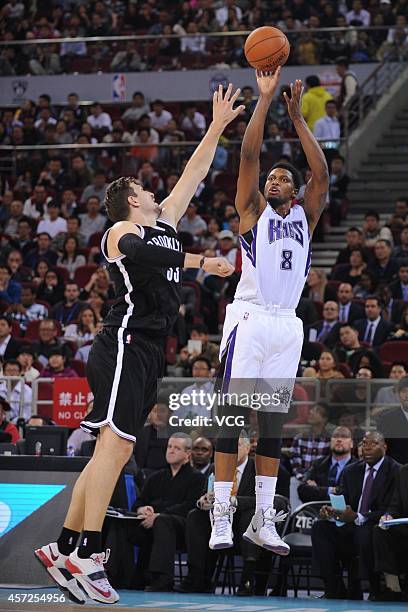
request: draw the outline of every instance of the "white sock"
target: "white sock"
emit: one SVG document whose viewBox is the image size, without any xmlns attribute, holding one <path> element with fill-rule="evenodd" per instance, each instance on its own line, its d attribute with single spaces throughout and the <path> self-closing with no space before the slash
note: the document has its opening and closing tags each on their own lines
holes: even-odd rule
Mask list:
<svg viewBox="0 0 408 612">
<path fill-rule="evenodd" d="M 401 592 L 400 582 L 399 581 L 399 577 L 396 575 L 389 574 L 385 573 L 384 576 L 386 585 L 391 591 L 399 593 Z"/>
<path fill-rule="evenodd" d="M 233 484 L 233 482 L 221 481 L 214 481 L 214 494 L 215 502 L 222 503 L 230 503 L 230 499 L 231 491 Z"/>
<path fill-rule="evenodd" d="M 273 506 L 273 502 L 275 494 L 277 479 L 277 477 L 261 476 L 256 476 L 255 481 L 256 507 L 257 512 L 260 508 L 265 511 L 268 507 Z"/>
</svg>

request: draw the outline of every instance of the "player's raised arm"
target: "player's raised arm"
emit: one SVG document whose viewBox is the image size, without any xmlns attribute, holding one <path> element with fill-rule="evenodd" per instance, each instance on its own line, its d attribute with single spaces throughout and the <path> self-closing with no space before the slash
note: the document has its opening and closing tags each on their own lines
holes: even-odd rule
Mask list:
<svg viewBox="0 0 408 612">
<path fill-rule="evenodd" d="M 248 125 L 242 142 L 239 173 L 235 205 L 240 218 L 240 229 L 241 233 L 251 229 L 258 219 L 266 204 L 264 198 L 259 190 L 259 182 L 260 164 L 259 160 L 263 139 L 265 121 L 272 100 L 279 81 L 280 67 L 273 74 L 257 71 L 256 75 L 259 92 L 259 98 L 253 114 Z"/>
<path fill-rule="evenodd" d="M 311 170 L 312 175 L 305 189 L 304 202 L 304 207 L 309 223 L 310 232 L 313 232 L 325 207 L 329 185 L 329 174 L 326 160 L 320 146 L 308 126 L 301 112 L 301 101 L 303 90 L 302 81 L 296 80 L 294 84 L 291 84 L 291 97 L 290 100 L 286 93 L 283 94 L 287 103 L 288 111 L 300 140 L 309 166 Z"/>
<path fill-rule="evenodd" d="M 213 160 L 219 139 L 227 125 L 231 122 L 246 108 L 241 104 L 234 110 L 233 106 L 240 93 L 240 88 L 232 94 L 233 87 L 231 83 L 224 96 L 221 84 L 213 96 L 213 119 L 204 137 L 187 164 L 182 175 L 169 196 L 163 201 L 161 217 L 176 225 L 185 212 L 200 183 L 206 176 Z"/>
</svg>

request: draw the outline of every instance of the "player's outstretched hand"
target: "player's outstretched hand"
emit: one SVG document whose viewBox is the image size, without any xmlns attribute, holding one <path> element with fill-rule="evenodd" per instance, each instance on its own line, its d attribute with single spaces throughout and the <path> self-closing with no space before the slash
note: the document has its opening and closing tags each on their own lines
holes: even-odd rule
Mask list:
<svg viewBox="0 0 408 612">
<path fill-rule="evenodd" d="M 274 73 L 264 71 L 256 70 L 256 78 L 259 91 L 261 96 L 268 97 L 266 98 L 272 99 L 278 85 L 281 71 L 281 67 L 279 66 Z"/>
<path fill-rule="evenodd" d="M 234 271 L 234 267 L 223 257 L 210 257 L 205 259 L 205 264 L 204 262 L 203 268 L 207 273 L 223 277 L 230 276 Z"/>
<path fill-rule="evenodd" d="M 302 117 L 301 108 L 301 99 L 303 94 L 304 88 L 301 80 L 297 79 L 294 84 L 292 82 L 290 86 L 291 90 L 291 97 L 289 98 L 286 92 L 282 93 L 287 104 L 289 115 L 293 122 L 297 118 Z"/>
<path fill-rule="evenodd" d="M 213 94 L 213 124 L 217 126 L 221 131 L 238 116 L 246 108 L 243 104 L 234 109 L 233 106 L 235 102 L 240 94 L 241 90 L 238 88 L 232 96 L 233 85 L 229 84 L 228 88 L 223 96 L 223 89 L 221 85 L 219 87 Z"/>
</svg>

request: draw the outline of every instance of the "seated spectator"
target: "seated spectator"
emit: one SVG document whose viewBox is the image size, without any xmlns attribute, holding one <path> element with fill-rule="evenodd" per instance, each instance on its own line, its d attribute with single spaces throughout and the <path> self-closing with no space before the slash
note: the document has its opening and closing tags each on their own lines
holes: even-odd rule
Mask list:
<svg viewBox="0 0 408 612">
<path fill-rule="evenodd" d="M 41 362 L 44 367 L 47 363 L 52 350 L 56 348 L 61 349 L 64 355 L 67 359 L 71 357 L 71 350 L 66 344 L 62 344 L 57 337 L 58 335 L 58 329 L 54 320 L 50 319 L 45 319 L 39 324 L 38 333 L 38 341 L 32 344 L 33 350 L 38 357 L 38 361 Z"/>
<path fill-rule="evenodd" d="M 354 353 L 349 358 L 349 367 L 351 368 L 353 376 L 355 376 L 359 369 L 363 367 L 369 368 L 373 373 L 373 378 L 383 378 L 384 376 L 382 362 L 374 351 L 374 350 L 367 348 L 363 347 Z"/>
<path fill-rule="evenodd" d="M 64 293 L 64 300 L 55 304 L 52 310 L 52 318 L 60 322 L 64 327 L 74 320 L 78 319 L 80 311 L 84 307 L 84 303 L 79 300 L 80 291 L 77 283 L 70 281 L 66 283 Z"/>
<path fill-rule="evenodd" d="M 45 273 L 44 280 L 39 285 L 37 291 L 37 299 L 45 301 L 51 306 L 53 306 L 62 301 L 64 294 L 64 284 L 61 278 L 58 273 L 51 269 Z"/>
<path fill-rule="evenodd" d="M 399 262 L 398 279 L 389 284 L 389 288 L 394 299 L 408 301 L 408 259 Z"/>
<path fill-rule="evenodd" d="M 66 182 L 65 170 L 63 169 L 62 158 L 55 156 L 50 158 L 45 169 L 41 172 L 36 185 L 43 185 L 47 189 L 59 193 L 64 189 Z M 53 200 L 48 203 L 47 210 L 48 215 L 48 207 Z M 44 228 L 43 230 L 36 230 L 39 231 L 48 231 Z M 67 133 L 68 138 L 71 136 Z"/>
<path fill-rule="evenodd" d="M 404 465 L 400 469 L 396 477 L 393 494 L 386 510 L 380 519 L 379 525 L 374 528 L 373 537 L 373 542 L 375 562 L 375 570 L 384 575 L 386 590 L 376 596 L 376 601 L 407 601 L 407 589 L 402 593 L 399 577 L 406 569 L 406 556 L 408 552 L 408 525 L 401 525 L 387 528 L 387 520 L 408 517 L 408 500 L 407 496 L 408 486 L 408 465 Z"/>
<path fill-rule="evenodd" d="M 209 332 L 208 327 L 204 324 L 194 324 L 191 329 L 190 338 L 192 340 L 197 340 L 201 342 L 201 352 L 193 352 L 191 357 L 195 358 L 199 356 L 205 358 L 210 361 L 211 367 L 216 368 L 219 364 L 219 345 L 209 341 Z"/>
<path fill-rule="evenodd" d="M 58 257 L 57 264 L 60 266 L 64 267 L 68 270 L 70 279 L 73 280 L 75 273 L 76 269 L 81 266 L 86 265 L 86 260 L 84 255 L 79 254 L 79 246 L 78 239 L 74 236 L 67 236 L 64 241 L 62 249 L 62 254 Z"/>
<path fill-rule="evenodd" d="M 313 563 L 319 569 L 325 585 L 325 597 L 329 599 L 362 598 L 360 579 L 368 579 L 370 584 L 370 592 L 374 597 L 379 591 L 379 582 L 375 572 L 372 541 L 373 529 L 390 504 L 399 467 L 392 457 L 386 455 L 387 447 L 381 432 L 366 432 L 362 444 L 363 460 L 349 465 L 343 470 L 341 492 L 345 498 L 347 506 L 345 511 L 336 510 L 331 506 L 323 506 L 320 512 L 320 520 L 315 521 L 312 527 Z M 347 593 L 342 578 L 342 562 L 349 566 L 349 589 Z M 358 559 L 358 572 L 353 574 L 353 564 Z M 339 526 L 329 519 L 333 518 L 346 524 Z"/>
<path fill-rule="evenodd" d="M 45 276 L 47 272 L 52 268 L 46 259 L 40 259 L 37 264 L 33 270 L 33 275 L 32 282 L 33 286 L 37 289 L 40 284 L 45 280 Z"/>
<path fill-rule="evenodd" d="M 41 371 L 41 377 L 54 378 L 75 378 L 79 375 L 71 368 L 66 366 L 66 358 L 64 352 L 62 348 L 55 347 L 51 349 L 46 367 Z"/>
<path fill-rule="evenodd" d="M 364 342 L 373 347 L 378 347 L 386 340 L 392 329 L 392 325 L 381 317 L 381 307 L 380 298 L 377 296 L 368 296 L 365 301 L 365 318 L 355 321 L 355 327 L 359 334 L 359 339 Z"/>
<path fill-rule="evenodd" d="M 142 471 L 145 478 L 151 474 L 166 467 L 167 466 L 166 455 L 167 444 L 169 436 L 168 423 L 170 415 L 170 411 L 167 405 L 159 402 L 155 404 L 148 417 L 146 422 L 137 434 L 138 444 L 135 446 L 134 453 L 137 465 Z"/>
<path fill-rule="evenodd" d="M 370 210 L 365 214 L 363 226 L 362 230 L 364 243 L 366 247 L 373 248 L 378 240 L 388 240 L 392 248 L 393 245 L 393 239 L 391 231 L 388 227 L 381 227 L 379 214 L 374 210 Z"/>
<path fill-rule="evenodd" d="M 67 232 L 67 221 L 60 215 L 61 209 L 55 201 L 51 201 L 48 205 L 48 219 L 42 219 L 39 223 L 37 229 L 38 234 L 47 233 L 52 239 L 56 237 L 60 232 Z"/>
<path fill-rule="evenodd" d="M 0 396 L 5 397 L 10 405 L 11 409 L 10 414 L 10 420 L 16 421 L 20 416 L 26 420 L 28 420 L 32 411 L 32 391 L 30 387 L 24 383 L 24 379 L 12 380 L 9 383 L 9 387 L 5 381 L 0 382 Z M 3 377 L 22 377 L 22 367 L 18 361 L 14 359 L 9 359 L 3 362 Z"/>
<path fill-rule="evenodd" d="M 394 280 L 397 275 L 398 267 L 397 261 L 391 257 L 392 247 L 390 242 L 384 239 L 376 241 L 374 248 L 375 258 L 368 268 L 375 278 L 377 282 L 386 282 L 388 283 Z"/>
<path fill-rule="evenodd" d="M 20 303 L 21 299 L 21 292 L 22 288 L 20 283 L 13 280 L 11 280 L 11 272 L 7 265 L 0 265 L 0 301 L 7 304 Z"/>
<path fill-rule="evenodd" d="M 22 370 L 21 373 L 26 383 L 31 384 L 34 380 L 40 376 L 40 371 L 32 366 L 35 358 L 35 354 L 31 346 L 32 345 L 25 345 L 20 348 L 18 353 L 17 360 L 21 366 Z"/>
<path fill-rule="evenodd" d="M 361 272 L 360 280 L 353 287 L 353 292 L 354 298 L 361 299 L 366 299 L 370 295 L 374 293 L 375 289 L 375 283 L 373 275 L 366 269 Z"/>
<path fill-rule="evenodd" d="M 149 580 L 150 584 L 146 591 L 172 591 L 176 545 L 183 545 L 186 526 L 186 516 L 193 507 L 201 492 L 205 479 L 203 475 L 195 471 L 190 464 L 192 441 L 186 434 L 178 433 L 169 438 L 166 455 L 168 467 L 153 474 L 148 478 L 132 510 L 137 512 L 142 521 L 128 521 L 125 527 L 128 540 L 139 547 L 138 565 L 138 576 L 145 581 Z M 148 569 L 151 579 L 146 576 Z"/>
<path fill-rule="evenodd" d="M 161 135 L 165 133 L 167 124 L 173 117 L 171 113 L 164 108 L 164 101 L 157 99 L 152 102 L 151 105 L 152 111 L 148 113 L 151 121 L 151 126 Z"/>
<path fill-rule="evenodd" d="M 81 196 L 80 203 L 85 204 L 90 197 L 97 197 L 100 203 L 104 202 L 107 186 L 105 173 L 101 171 L 96 171 L 93 179 L 92 184 L 88 185 L 84 190 Z"/>
<path fill-rule="evenodd" d="M 137 127 L 138 129 L 134 132 L 132 141 L 136 144 L 140 143 L 141 141 L 139 134 L 139 130 L 148 130 L 148 144 L 155 145 L 159 144 L 160 139 L 159 134 L 152 126 L 151 121 L 149 114 L 145 114 L 140 117 Z"/>
<path fill-rule="evenodd" d="M 70 317 L 73 318 L 78 319 L 78 323 L 70 323 L 65 328 L 64 335 L 64 339 L 75 342 L 79 346 L 93 340 L 97 332 L 97 326 L 98 322 L 95 313 L 91 307 L 83 304 L 82 305 L 81 309 L 76 317 Z"/>
<path fill-rule="evenodd" d="M 47 193 L 46 188 L 42 185 L 36 185 L 33 191 L 33 195 L 24 202 L 24 206 L 23 211 L 24 216 L 33 219 L 38 219 L 44 216 L 47 212 L 47 205 L 52 199 Z"/>
<path fill-rule="evenodd" d="M 144 189 L 151 190 L 154 194 L 158 191 L 163 190 L 163 182 L 161 178 L 159 173 L 154 169 L 153 165 L 149 162 L 143 162 L 137 174 L 137 178 L 140 182 Z"/>
<path fill-rule="evenodd" d="M 67 442 L 67 449 L 70 449 L 74 455 L 81 455 L 81 447 L 84 442 L 95 442 L 95 437 L 91 434 L 85 431 L 81 427 L 77 427 L 70 435 Z M 93 407 L 93 401 L 90 401 L 87 406 L 85 414 L 83 417 L 84 418 L 90 413 Z"/>
<path fill-rule="evenodd" d="M 181 41 L 181 53 L 193 53 L 197 54 L 204 53 L 205 51 L 206 40 L 204 36 L 200 36 L 198 33 L 198 25 L 193 21 L 187 24 L 186 31 L 180 25 L 179 27 L 183 34 L 189 34 L 189 36 L 182 36 Z"/>
<path fill-rule="evenodd" d="M 210 403 L 210 398 L 214 392 L 214 382 L 211 378 L 211 364 L 207 358 L 199 356 L 191 361 L 192 377 L 198 379 L 196 382 L 182 389 L 181 394 L 184 398 L 182 405 L 176 410 L 175 415 L 179 418 L 192 418 L 195 416 L 210 417 L 212 405 Z M 189 396 L 191 399 L 191 403 L 188 403 Z"/>
<path fill-rule="evenodd" d="M 36 246 L 30 251 L 29 251 L 24 259 L 24 265 L 30 268 L 34 269 L 37 265 L 40 259 L 45 259 L 48 263 L 51 266 L 55 265 L 58 257 L 57 253 L 52 249 L 51 244 L 51 238 L 49 234 L 44 231 L 36 236 Z"/>
<path fill-rule="evenodd" d="M 398 381 L 407 376 L 408 373 L 407 366 L 404 362 L 396 362 L 398 361 L 392 363 L 389 375 L 389 379 L 395 381 L 394 385 L 380 388 L 375 397 L 373 414 L 382 412 L 387 407 L 391 406 L 396 407 L 400 405 L 397 389 Z"/>
<path fill-rule="evenodd" d="M 93 130 L 98 130 L 104 133 L 112 131 L 112 121 L 110 115 L 102 110 L 101 104 L 98 102 L 94 102 L 90 108 L 90 114 L 87 119 L 87 121 L 91 126 Z"/>
<path fill-rule="evenodd" d="M 310 427 L 309 431 L 297 434 L 293 439 L 290 451 L 290 464 L 293 476 L 299 481 L 310 467 L 314 461 L 329 454 L 330 444 L 330 437 L 327 429 L 327 425 L 329 418 L 329 406 L 324 402 L 319 402 L 310 409 L 307 422 Z"/>
<path fill-rule="evenodd" d="M 19 200 L 13 200 L 10 206 L 10 213 L 4 225 L 4 233 L 11 237 L 15 238 L 17 236 L 18 226 L 19 222 L 24 218 L 23 207 L 23 203 Z"/>
<path fill-rule="evenodd" d="M 32 228 L 30 222 L 27 217 L 23 217 L 18 221 L 17 232 L 15 238 L 15 242 L 18 249 L 21 253 L 24 258 L 29 251 L 33 249 L 35 245 L 32 240 Z"/>
<path fill-rule="evenodd" d="M 400 238 L 400 244 L 394 248 L 392 253 L 392 257 L 397 260 L 403 260 L 408 261 L 408 226 L 404 226 L 401 231 Z M 401 261 L 400 265 L 401 267 L 402 263 Z"/>
<path fill-rule="evenodd" d="M 334 354 L 340 363 L 346 363 L 350 366 L 350 358 L 358 351 L 362 348 L 358 336 L 358 332 L 354 326 L 347 324 L 341 324 L 339 328 L 339 341 L 334 349 Z"/>
<path fill-rule="evenodd" d="M 82 288 L 80 298 L 87 301 L 92 291 L 96 291 L 106 300 L 110 300 L 114 298 L 114 293 L 112 285 L 109 274 L 107 270 L 104 266 L 100 266 L 92 275 L 90 279 L 83 289 Z"/>
<path fill-rule="evenodd" d="M 351 25 L 363 27 L 370 27 L 371 15 L 367 10 L 366 11 L 363 7 L 361 0 L 353 0 L 352 9 L 346 13 L 346 19 L 348 24 Z"/>
<path fill-rule="evenodd" d="M 353 287 L 360 281 L 363 271 L 365 271 L 367 264 L 364 259 L 363 250 L 358 247 L 351 250 L 349 261 L 349 264 L 342 264 L 336 267 L 331 277 L 335 280 L 339 280 L 345 283 L 349 283 Z M 370 275 L 373 275 L 372 271 Z"/>
<path fill-rule="evenodd" d="M 323 307 L 323 320 L 318 321 L 307 327 L 305 331 L 305 337 L 311 342 L 320 342 L 330 347 L 334 346 L 337 342 L 340 323 L 339 322 L 339 309 L 337 303 L 333 301 L 326 301 Z"/>
<path fill-rule="evenodd" d="M 96 289 L 91 289 L 87 298 L 86 301 L 92 308 L 97 318 L 98 323 L 102 321 L 106 315 L 109 310 L 109 306 L 106 304 L 106 300 L 105 296 Z"/>
<path fill-rule="evenodd" d="M 400 197 L 396 200 L 394 212 L 389 221 L 388 224 L 389 227 L 393 233 L 400 234 L 404 228 L 406 219 L 408 215 L 408 198 Z"/>
<path fill-rule="evenodd" d="M 106 216 L 100 213 L 101 208 L 99 199 L 95 196 L 88 197 L 86 204 L 86 208 L 87 212 L 79 215 L 81 223 L 80 232 L 88 245 L 90 236 L 97 232 L 101 232 L 104 230 L 107 220 Z"/>
<path fill-rule="evenodd" d="M 344 375 L 339 370 L 337 361 L 335 355 L 332 351 L 325 349 L 322 352 L 318 361 L 318 371 L 313 367 L 307 367 L 303 372 L 303 377 L 314 377 L 320 379 L 321 385 L 320 393 L 322 397 L 326 397 L 326 386 L 325 382 L 328 380 L 337 379 L 343 379 Z"/>
<path fill-rule="evenodd" d="M 377 293 L 380 298 L 382 307 L 382 316 L 384 320 L 389 322 L 395 325 L 401 321 L 402 314 L 404 307 L 404 302 L 395 300 L 392 296 L 392 291 L 388 284 L 382 284 L 377 287 Z"/>
<path fill-rule="evenodd" d="M 118 51 L 112 59 L 110 67 L 113 72 L 134 72 L 142 70 L 142 61 L 140 56 L 137 51 L 135 41 L 127 41 L 125 50 Z"/>
<path fill-rule="evenodd" d="M 76 200 L 77 198 L 75 192 L 71 189 L 66 189 L 62 192 L 61 199 L 61 208 L 62 214 L 67 220 L 67 224 L 69 224 L 69 220 L 77 213 L 79 205 Z M 72 229 L 67 228 L 67 232 L 72 234 Z M 58 241 L 54 240 L 54 244 Z"/>
<path fill-rule="evenodd" d="M 388 340 L 397 340 L 408 341 L 408 305 L 403 308 L 400 321 L 396 326 L 395 331 L 391 331 L 387 339 Z"/>
<path fill-rule="evenodd" d="M 12 336 L 12 324 L 11 320 L 8 316 L 0 314 L 0 358 L 3 360 L 16 359 L 20 345 Z"/>
<path fill-rule="evenodd" d="M 355 320 L 363 317 L 364 311 L 361 305 L 352 302 L 353 296 L 353 289 L 350 283 L 343 283 L 338 286 L 337 293 L 339 312 L 339 322 L 343 324 L 348 323 L 352 324 Z"/>
<path fill-rule="evenodd" d="M 11 411 L 11 407 L 9 403 L 2 397 L 0 397 L 0 442 L 8 442 L 12 444 L 16 444 L 20 437 L 19 431 L 16 426 L 7 419 L 8 413 L 9 415 Z"/>
<path fill-rule="evenodd" d="M 346 427 L 338 427 L 333 431 L 330 442 L 330 454 L 314 461 L 308 471 L 304 474 L 303 481 L 298 488 L 298 494 L 303 504 L 312 501 L 329 500 L 329 494 L 337 494 L 337 489 L 339 486 L 344 468 L 355 461 L 351 454 L 353 446 L 353 440 L 350 430 Z"/>
<path fill-rule="evenodd" d="M 311 268 L 307 278 L 306 285 L 302 295 L 314 301 L 323 302 L 330 300 L 335 300 L 336 296 L 334 289 L 327 285 L 327 278 L 325 273 L 322 269 L 316 268 Z"/>
<path fill-rule="evenodd" d="M 89 353 L 91 349 L 91 343 L 82 346 L 76 351 L 75 356 L 75 360 L 81 361 L 86 364 L 89 356 Z"/>
<path fill-rule="evenodd" d="M 149 114 L 149 107 L 146 103 L 144 94 L 141 92 L 135 92 L 132 96 L 132 103 L 130 107 L 123 113 L 122 117 L 123 121 L 128 122 L 136 122 L 144 115 Z"/>
<path fill-rule="evenodd" d="M 211 441 L 204 437 L 198 437 L 193 443 L 192 449 L 191 460 L 192 465 L 196 470 L 201 472 L 204 476 L 208 477 L 210 473 L 214 471 L 214 467 L 212 463 L 213 451 L 213 446 Z"/>
<path fill-rule="evenodd" d="M 93 177 L 93 173 L 87 164 L 86 159 L 84 154 L 80 153 L 75 153 L 71 159 L 71 170 L 69 174 L 68 181 L 72 189 L 78 189 L 78 190 L 86 188 L 92 181 Z"/>
<path fill-rule="evenodd" d="M 402 377 L 397 384 L 397 390 L 398 400 L 400 405 L 396 408 L 389 408 L 381 412 L 377 419 L 377 428 L 384 433 L 386 440 L 389 455 L 402 464 L 408 463 L 408 447 L 407 443 L 408 433 L 408 377 Z"/>
<path fill-rule="evenodd" d="M 350 260 L 351 250 L 355 248 L 359 248 L 362 249 L 364 261 L 369 261 L 371 254 L 371 250 L 364 246 L 363 235 L 362 230 L 357 227 L 352 227 L 348 229 L 346 236 L 346 242 L 347 246 L 339 251 L 338 256 L 336 260 L 336 265 L 341 264 L 348 264 Z"/>
<path fill-rule="evenodd" d="M 62 253 L 64 246 L 65 241 L 69 238 L 73 238 L 76 240 L 78 247 L 82 249 L 86 246 L 86 241 L 80 232 L 80 226 L 81 222 L 79 218 L 75 216 L 69 216 L 67 219 L 67 231 L 58 235 L 54 240 L 53 243 L 54 248 L 61 253 Z M 59 258 L 62 256 L 60 254 Z"/>
<path fill-rule="evenodd" d="M 18 283 L 27 282 L 31 281 L 32 275 L 32 271 L 28 268 L 23 265 L 23 257 L 21 251 L 13 249 L 8 254 L 6 262 L 10 272 L 10 279 Z"/>
<path fill-rule="evenodd" d="M 178 232 L 186 232 L 190 233 L 193 237 L 198 237 L 203 235 L 207 229 L 207 224 L 201 216 L 197 214 L 197 204 L 191 201 L 185 214 L 181 219 L 178 226 Z"/>
<path fill-rule="evenodd" d="M 235 268 L 236 264 L 238 248 L 235 245 L 235 238 L 233 232 L 229 230 L 222 230 L 218 235 L 218 242 L 216 250 L 216 256 L 221 256 L 226 258 Z"/>
<path fill-rule="evenodd" d="M 195 103 L 192 102 L 187 104 L 184 115 L 180 122 L 180 127 L 187 135 L 187 140 L 200 140 L 204 134 L 206 129 L 206 121 L 204 115 L 198 111 Z"/>
</svg>

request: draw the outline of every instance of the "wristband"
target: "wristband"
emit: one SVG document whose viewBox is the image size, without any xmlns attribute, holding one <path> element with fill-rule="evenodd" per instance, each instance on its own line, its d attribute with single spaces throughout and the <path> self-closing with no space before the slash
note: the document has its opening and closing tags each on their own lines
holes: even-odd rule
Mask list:
<svg viewBox="0 0 408 612">
<path fill-rule="evenodd" d="M 203 256 L 200 261 L 199 267 L 201 268 L 199 269 L 202 269 L 205 262 L 205 258 L 206 260 L 205 256 Z"/>
</svg>

